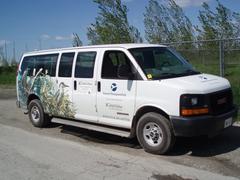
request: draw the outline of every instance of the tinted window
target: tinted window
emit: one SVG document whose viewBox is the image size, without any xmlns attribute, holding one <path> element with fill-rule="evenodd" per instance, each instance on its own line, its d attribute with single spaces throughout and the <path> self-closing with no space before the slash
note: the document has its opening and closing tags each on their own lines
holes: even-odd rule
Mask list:
<svg viewBox="0 0 240 180">
<path fill-rule="evenodd" d="M 51 76 L 55 76 L 56 72 L 56 67 L 58 56 L 58 54 L 53 54 L 55 55 L 49 55 L 37 56 L 35 60 L 36 74 L 42 67 L 42 72 L 47 75 Z"/>
<path fill-rule="evenodd" d="M 63 53 L 61 57 L 59 68 L 59 72 L 58 76 L 61 77 L 71 77 L 72 71 L 72 66 L 75 53 Z"/>
<path fill-rule="evenodd" d="M 28 76 L 33 75 L 34 61 L 34 57 L 30 56 L 32 57 L 29 56 L 28 57 L 24 57 L 24 58 L 21 65 L 21 72 L 19 73 L 23 74 L 26 70 L 28 70 L 28 74 L 27 74 Z"/>
<path fill-rule="evenodd" d="M 58 54 L 52 54 L 50 55 L 30 56 L 24 58 L 21 67 L 21 73 L 22 73 L 26 70 L 28 70 L 28 76 L 35 76 L 37 72 L 41 69 L 42 69 L 42 73 L 52 76 L 55 76 L 56 71 L 56 67 L 58 56 Z"/>
<path fill-rule="evenodd" d="M 75 73 L 75 77 L 80 78 L 91 78 L 93 77 L 94 67 L 95 60 L 96 54 L 96 52 L 82 52 L 78 53 L 76 64 Z"/>
<path fill-rule="evenodd" d="M 122 65 L 127 65 L 131 67 L 128 69 L 132 69 L 133 71 L 133 66 L 127 56 L 123 52 L 119 51 L 106 51 L 104 55 L 104 57 L 102 67 L 102 78 L 111 79 L 119 79 L 117 74 L 118 68 L 118 67 Z"/>
<path fill-rule="evenodd" d="M 171 49 L 164 47 L 147 47 L 145 48 L 138 48 L 130 49 L 130 51 L 146 75 L 149 79 L 160 79 L 178 77 L 199 74 L 199 72 L 195 71 L 189 63 L 182 57 Z"/>
</svg>

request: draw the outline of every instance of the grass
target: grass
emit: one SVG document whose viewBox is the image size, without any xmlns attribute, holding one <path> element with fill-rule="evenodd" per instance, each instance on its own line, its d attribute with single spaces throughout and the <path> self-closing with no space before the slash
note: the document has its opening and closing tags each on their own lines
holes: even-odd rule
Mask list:
<svg viewBox="0 0 240 180">
<path fill-rule="evenodd" d="M 0 86 L 3 87 L 10 87 L 15 85 L 16 83 L 16 67 L 14 66 L 10 67 L 0 67 Z"/>
</svg>

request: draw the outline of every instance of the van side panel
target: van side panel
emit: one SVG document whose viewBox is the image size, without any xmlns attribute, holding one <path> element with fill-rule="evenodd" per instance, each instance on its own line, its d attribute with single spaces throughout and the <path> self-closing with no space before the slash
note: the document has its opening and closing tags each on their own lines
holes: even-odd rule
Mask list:
<svg viewBox="0 0 240 180">
<path fill-rule="evenodd" d="M 169 115 L 179 116 L 179 102 L 180 96 L 184 91 L 181 90 L 183 89 L 177 89 L 173 87 L 167 86 L 167 84 L 163 81 L 159 81 L 155 80 L 157 81 L 139 81 L 137 85 L 137 89 L 136 102 L 136 112 L 141 108 L 145 106 L 150 106 L 155 107 L 163 111 L 168 115 L 171 116 Z"/>
<path fill-rule="evenodd" d="M 17 87 L 19 104 L 21 108 L 27 109 L 28 102 L 28 98 L 30 95 L 34 95 L 38 97 L 41 101 L 45 112 L 53 115 L 65 117 L 74 118 L 75 112 L 73 107 L 72 100 L 67 92 L 66 88 L 63 83 L 59 83 L 56 81 L 57 63 L 59 55 L 58 52 L 54 54 L 32 56 L 28 56 L 24 57 L 22 61 L 18 72 L 17 81 Z"/>
</svg>

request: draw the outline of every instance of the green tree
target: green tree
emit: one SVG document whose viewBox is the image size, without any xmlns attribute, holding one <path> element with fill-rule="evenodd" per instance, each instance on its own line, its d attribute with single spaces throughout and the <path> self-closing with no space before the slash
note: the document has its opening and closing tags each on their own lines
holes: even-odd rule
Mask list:
<svg viewBox="0 0 240 180">
<path fill-rule="evenodd" d="M 123 4 L 121 0 L 94 0 L 94 2 L 98 4 L 98 7 L 100 11 L 98 15 L 95 20 L 95 23 L 91 24 L 91 25 L 88 29 L 87 35 L 89 40 L 90 40 L 91 44 L 98 44 L 119 43 L 125 43 L 142 42 L 142 37 L 141 39 L 140 33 L 137 28 L 129 24 L 127 16 L 128 9 L 127 9 L 126 5 Z"/>
<path fill-rule="evenodd" d="M 158 2 L 154 0 L 150 0 L 148 5 L 144 14 L 145 35 L 146 40 L 151 43 L 156 43 L 165 42 L 169 41 L 171 36 L 169 36 L 170 34 L 168 25 L 166 19 L 165 21 L 165 16 L 162 16 L 162 14 L 167 14 L 166 9 L 164 6 L 160 6 Z"/>
<path fill-rule="evenodd" d="M 235 33 L 236 35 L 234 36 L 239 37 L 240 37 L 240 13 L 236 12 L 233 12 L 233 17 L 235 20 L 234 29 L 235 27 Z"/>
<path fill-rule="evenodd" d="M 234 38 L 239 36 L 239 26 L 240 18 L 239 13 L 232 12 L 232 11 L 219 2 L 219 0 L 216 0 L 217 4 L 215 11 L 212 11 L 207 3 L 203 3 L 202 8 L 203 9 L 199 11 L 199 16 L 198 16 L 200 23 L 201 27 L 197 29 L 199 33 L 198 38 L 199 39 L 207 40 L 210 39 L 219 39 Z"/>
<path fill-rule="evenodd" d="M 82 42 L 79 37 L 77 33 L 73 33 L 73 38 L 72 43 L 73 47 L 77 47 L 82 46 Z"/>
<path fill-rule="evenodd" d="M 156 0 L 149 0 L 149 3 L 144 14 L 144 19 L 146 39 L 151 43 L 160 43 L 178 41 L 190 41 L 194 39 L 194 30 L 192 25 L 190 21 L 186 15 L 184 13 L 181 7 L 176 4 L 174 0 L 164 0 L 160 3 Z"/>
<path fill-rule="evenodd" d="M 202 6 L 203 10 L 201 10 L 199 11 L 199 15 L 198 17 L 201 25 L 201 29 L 200 30 L 197 26 L 197 31 L 200 33 L 198 37 L 200 39 L 216 39 L 217 33 L 215 26 L 216 28 L 215 16 L 216 16 L 214 12 L 211 11 L 209 6 L 205 1 Z"/>
<path fill-rule="evenodd" d="M 184 13 L 181 7 L 176 4 L 174 0 L 169 0 L 169 7 L 168 9 L 172 23 L 172 35 L 174 36 L 174 40 L 177 41 L 190 41 L 194 40 L 194 29 L 191 22 L 187 16 Z"/>
</svg>

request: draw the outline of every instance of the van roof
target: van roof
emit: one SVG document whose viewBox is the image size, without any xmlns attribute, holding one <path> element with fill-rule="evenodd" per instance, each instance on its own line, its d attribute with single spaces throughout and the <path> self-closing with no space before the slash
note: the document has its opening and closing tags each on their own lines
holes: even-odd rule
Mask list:
<svg viewBox="0 0 240 180">
<path fill-rule="evenodd" d="M 70 50 L 85 49 L 102 48 L 122 48 L 129 49 L 134 48 L 151 47 L 166 47 L 165 45 L 153 44 L 136 43 L 130 43 L 128 44 L 113 44 L 97 45 L 84 46 L 76 47 L 59 48 L 55 49 L 39 50 L 24 53 L 24 55 L 36 54 L 41 53 L 53 52 L 62 51 Z"/>
</svg>

